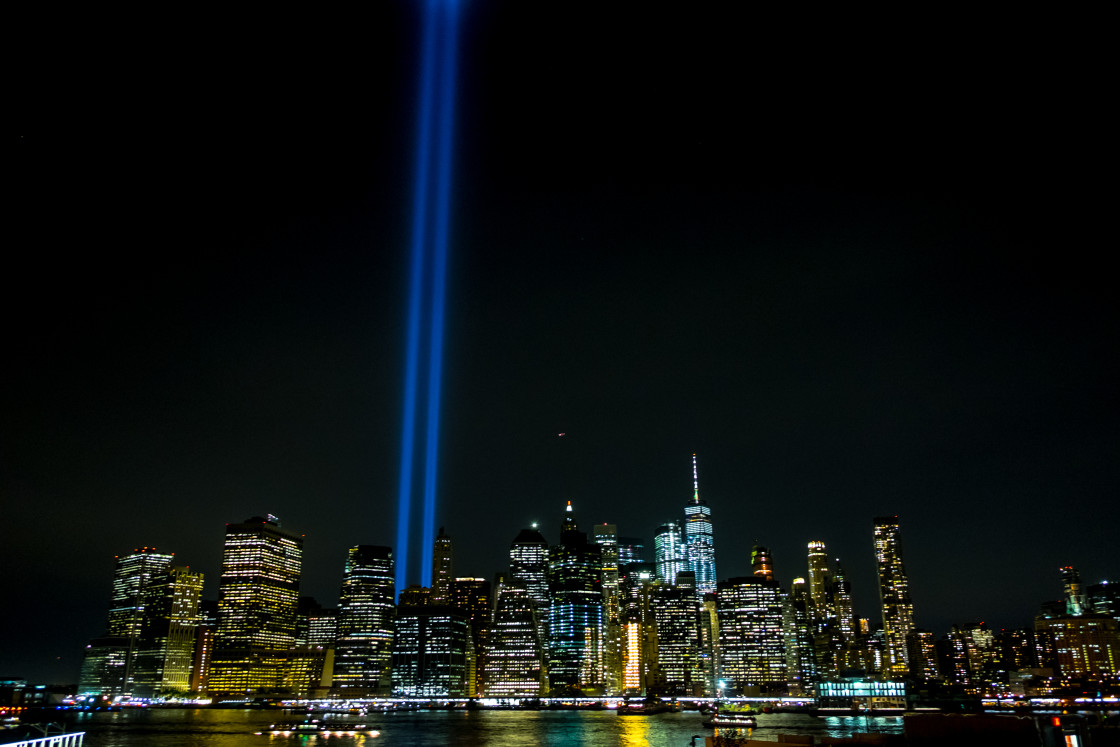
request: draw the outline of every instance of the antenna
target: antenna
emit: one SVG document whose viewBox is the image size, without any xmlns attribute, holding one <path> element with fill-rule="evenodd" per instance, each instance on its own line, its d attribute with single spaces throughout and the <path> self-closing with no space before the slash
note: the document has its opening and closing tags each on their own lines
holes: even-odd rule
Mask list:
<svg viewBox="0 0 1120 747">
<path fill-rule="evenodd" d="M 697 465 L 696 456 L 695 452 L 692 456 L 692 460 L 694 484 L 694 494 L 693 499 L 694 503 L 699 503 L 698 479 L 697 474 Z"/>
</svg>

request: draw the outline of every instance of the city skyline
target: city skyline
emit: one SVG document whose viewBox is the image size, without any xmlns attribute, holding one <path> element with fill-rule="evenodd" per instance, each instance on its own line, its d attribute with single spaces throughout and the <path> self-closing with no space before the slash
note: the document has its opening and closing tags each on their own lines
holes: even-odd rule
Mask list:
<svg viewBox="0 0 1120 747">
<path fill-rule="evenodd" d="M 698 12 L 666 16 L 567 7 L 543 20 L 539 8 L 482 2 L 463 7 L 436 520 L 455 540 L 455 572 L 490 578 L 519 532 L 536 521 L 552 545 L 557 515 L 571 499 L 583 530 L 603 521 L 644 542 L 651 562 L 655 527 L 679 519 L 693 492 L 689 455 L 699 456 L 702 496 L 711 508 L 719 579 L 749 576 L 754 542 L 769 548 L 777 579 L 807 578 L 806 543 L 820 541 L 842 563 L 856 612 L 872 617 L 878 594 L 871 519 L 899 515 L 916 624 L 941 633 L 962 622 L 1026 625 L 1041 601 L 1061 597 L 1056 568 L 1078 567 L 1086 584 L 1119 576 L 1114 538 L 1120 478 L 1120 309 L 1100 255 L 1112 209 L 1097 181 L 1110 168 L 1092 72 L 998 26 L 931 18 L 888 38 L 848 24 L 727 19 Z M 16 614 L 0 623 L 0 672 L 58 682 L 76 678 L 83 646 L 103 619 L 115 555 L 150 545 L 205 575 L 206 599 L 216 599 L 225 523 L 271 512 L 305 538 L 301 590 L 327 604 L 338 592 L 349 547 L 396 544 L 419 27 L 413 3 L 382 3 L 360 36 L 333 23 L 323 57 L 265 34 L 168 36 L 118 67 L 101 48 L 69 67 L 65 86 L 45 67 L 29 72 L 11 159 L 11 253 L 3 302 L 6 363 L 0 375 L 0 559 Z"/>
</svg>

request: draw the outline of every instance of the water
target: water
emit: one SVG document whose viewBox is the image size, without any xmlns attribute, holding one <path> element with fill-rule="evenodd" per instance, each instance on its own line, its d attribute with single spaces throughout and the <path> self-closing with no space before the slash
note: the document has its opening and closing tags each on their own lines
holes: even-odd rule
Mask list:
<svg viewBox="0 0 1120 747">
<path fill-rule="evenodd" d="M 413 747 L 435 745 L 442 747 L 472 747 L 476 745 L 500 745 L 507 747 L 594 745 L 635 747 L 643 745 L 686 747 L 693 735 L 710 736 L 713 730 L 701 727 L 702 716 L 695 712 L 669 713 L 652 716 L 619 716 L 612 711 L 417 711 L 370 715 L 362 720 L 381 732 L 379 737 L 258 736 L 253 734 L 276 722 L 302 720 L 302 716 L 271 710 L 187 709 L 139 709 L 108 713 L 67 713 L 66 722 L 70 729 L 86 731 L 85 747 L 309 747 L 313 744 L 323 747 Z M 799 714 L 765 714 L 758 717 L 760 727 L 751 731 L 750 738 L 777 742 L 778 733 L 842 737 L 866 731 L 902 734 L 902 718 L 815 718 Z"/>
</svg>

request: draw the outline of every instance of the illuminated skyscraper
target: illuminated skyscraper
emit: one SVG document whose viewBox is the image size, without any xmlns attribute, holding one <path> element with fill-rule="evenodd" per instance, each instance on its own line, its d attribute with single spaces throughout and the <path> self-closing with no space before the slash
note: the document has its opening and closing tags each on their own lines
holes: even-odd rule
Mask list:
<svg viewBox="0 0 1120 747">
<path fill-rule="evenodd" d="M 716 595 L 719 624 L 719 649 L 718 678 L 726 682 L 731 689 L 743 693 L 752 692 L 765 693 L 785 686 L 787 677 L 783 625 L 782 593 L 778 581 L 764 575 L 753 575 L 719 582 Z"/>
<path fill-rule="evenodd" d="M 270 515 L 265 518 L 253 517 L 239 524 L 227 524 L 218 605 L 218 623 L 209 686 L 211 694 L 221 696 L 244 696 L 262 692 L 283 692 L 289 653 L 293 649 L 302 562 L 302 536 L 281 528 L 278 518 Z"/>
<path fill-rule="evenodd" d="M 154 547 L 136 548 L 131 554 L 117 557 L 112 593 L 112 602 L 106 631 L 108 635 L 129 638 L 135 638 L 143 632 L 146 623 L 145 606 L 149 599 L 152 580 L 161 579 L 169 570 L 173 554 L 158 553 Z"/>
<path fill-rule="evenodd" d="M 152 631 L 152 603 L 160 598 L 160 586 L 165 580 L 173 555 L 157 552 L 156 548 L 142 547 L 125 556 L 117 556 L 111 595 L 111 603 L 105 633 L 102 637 L 92 640 L 86 650 L 79 687 L 83 694 L 132 694 L 134 687 L 138 664 L 142 667 L 151 665 L 141 662 L 141 652 L 150 647 L 149 637 Z M 146 687 L 150 686 L 150 677 L 143 677 Z"/>
<path fill-rule="evenodd" d="M 1077 616 L 1083 614 L 1087 607 L 1079 572 L 1073 566 L 1065 566 L 1060 569 L 1065 593 L 1066 615 Z"/>
<path fill-rule="evenodd" d="M 641 695 L 657 693 L 664 688 L 659 666 L 658 629 L 651 596 L 660 584 L 653 566 L 649 564 L 629 564 L 620 579 L 620 669 L 619 676 L 621 692 L 626 695 Z"/>
<path fill-rule="evenodd" d="M 605 670 L 603 638 L 605 618 L 601 576 L 602 562 L 600 545 L 588 542 L 586 533 L 579 530 L 569 501 L 562 524 L 559 544 L 549 550 L 549 585 L 550 599 L 548 629 L 548 672 L 550 691 L 554 695 L 602 690 Z"/>
<path fill-rule="evenodd" d="M 688 562 L 687 555 L 680 523 L 674 521 L 661 524 L 656 531 L 654 539 L 654 560 L 659 578 L 666 584 L 675 584 L 679 572 L 691 570 Z"/>
<path fill-rule="evenodd" d="M 706 686 L 701 657 L 700 604 L 693 589 L 661 584 L 653 588 L 650 602 L 657 630 L 658 691 L 664 695 L 703 696 Z"/>
<path fill-rule="evenodd" d="M 384 546 L 360 545 L 349 549 L 340 593 L 332 686 L 341 697 L 387 695 L 391 690 L 390 672 L 395 610 L 394 603 L 395 571 L 392 549 Z"/>
<path fill-rule="evenodd" d="M 621 638 L 619 592 L 618 534 L 616 525 L 607 523 L 592 526 L 592 540 L 601 548 L 604 609 L 603 651 L 605 686 L 608 692 L 616 692 L 621 690 Z"/>
<path fill-rule="evenodd" d="M 498 590 L 492 625 L 485 640 L 481 666 L 483 695 L 490 698 L 539 696 L 542 692 L 544 659 L 537 618 L 538 606 L 523 587 L 503 584 Z"/>
<path fill-rule="evenodd" d="M 642 539 L 634 537 L 618 537 L 618 566 L 621 571 L 626 565 L 645 562 L 645 546 Z"/>
<path fill-rule="evenodd" d="M 836 614 L 836 620 L 839 631 L 847 640 L 851 641 L 857 633 L 857 629 L 851 593 L 851 585 L 844 574 L 843 569 L 837 558 L 835 568 L 835 573 L 833 581 L 832 604 Z"/>
<path fill-rule="evenodd" d="M 467 692 L 468 697 L 476 697 L 481 689 L 481 669 L 479 665 L 482 641 L 489 627 L 492 608 L 491 601 L 491 583 L 483 578 L 461 577 L 452 579 L 449 585 L 449 606 L 461 613 L 468 619 L 470 635 L 467 648 L 466 674 Z"/>
<path fill-rule="evenodd" d="M 513 584 L 524 588 L 531 599 L 543 610 L 547 610 L 549 598 L 548 593 L 548 566 L 549 552 L 547 542 L 535 526 L 531 528 L 523 529 L 510 545 L 510 579 Z"/>
<path fill-rule="evenodd" d="M 401 697 L 467 697 L 467 651 L 470 637 L 469 622 L 465 615 L 447 605 L 401 605 L 398 610 L 392 655 L 392 693 Z"/>
<path fill-rule="evenodd" d="M 444 528 L 440 527 L 433 548 L 433 571 L 431 591 L 433 604 L 449 604 L 449 586 L 453 577 L 453 564 L 454 556 L 451 538 L 444 533 Z"/>
<path fill-rule="evenodd" d="M 190 691 L 195 645 L 200 618 L 200 603 L 203 586 L 203 573 L 192 573 L 188 567 L 174 567 L 149 581 L 145 614 L 145 628 L 136 647 L 132 694 L 139 697 L 152 697 L 170 692 Z"/>
<path fill-rule="evenodd" d="M 692 459 L 694 491 L 693 496 L 685 507 L 684 538 L 689 569 L 695 573 L 698 594 L 714 593 L 716 589 L 716 573 L 713 526 L 710 507 L 699 497 L 696 458 L 695 453 Z"/>
<path fill-rule="evenodd" d="M 910 595 L 907 576 L 903 564 L 898 516 L 876 518 L 874 525 L 874 539 L 879 579 L 879 589 L 883 621 L 884 654 L 883 673 L 891 675 L 904 675 L 909 672 L 907 638 L 915 627 L 913 606 Z"/>
<path fill-rule="evenodd" d="M 812 605 L 811 614 L 815 622 L 819 625 L 825 624 L 832 616 L 832 609 L 831 588 L 832 575 L 829 567 L 825 544 L 819 541 L 810 541 L 808 545 L 808 591 Z"/>
<path fill-rule="evenodd" d="M 815 664 L 813 626 L 811 619 L 812 602 L 808 592 L 807 584 L 804 578 L 795 578 L 792 583 L 790 593 L 782 599 L 783 619 L 783 636 L 785 644 L 787 679 L 791 695 L 806 694 L 811 692 L 810 685 L 816 680 L 817 672 Z"/>
</svg>

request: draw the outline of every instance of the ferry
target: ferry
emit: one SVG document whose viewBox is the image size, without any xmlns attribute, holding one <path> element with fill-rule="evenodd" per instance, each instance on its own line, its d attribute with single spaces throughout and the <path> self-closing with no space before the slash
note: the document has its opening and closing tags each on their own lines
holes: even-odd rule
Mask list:
<svg viewBox="0 0 1120 747">
<path fill-rule="evenodd" d="M 704 728 L 742 728 L 751 729 L 756 728 L 758 724 L 753 711 L 721 710 L 717 709 L 708 719 L 702 722 Z"/>
<path fill-rule="evenodd" d="M 256 735 L 282 736 L 292 736 L 311 735 L 328 737 L 333 736 L 362 736 L 377 737 L 381 734 L 378 730 L 369 728 L 368 724 L 323 721 L 313 719 L 300 722 L 292 722 L 272 724 L 266 730 L 255 732 Z"/>
</svg>

